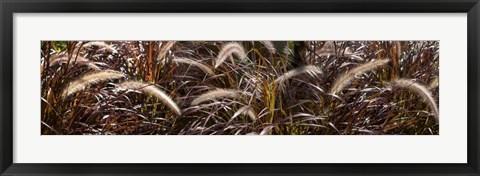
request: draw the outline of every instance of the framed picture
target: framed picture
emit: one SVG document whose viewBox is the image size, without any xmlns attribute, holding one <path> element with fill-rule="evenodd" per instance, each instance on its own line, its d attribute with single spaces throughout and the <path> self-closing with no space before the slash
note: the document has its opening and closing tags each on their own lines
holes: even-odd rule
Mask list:
<svg viewBox="0 0 480 176">
<path fill-rule="evenodd" d="M 350 0 L 330 1 L 317 0 L 297 1 L 288 0 L 230 1 L 188 0 L 173 1 L 161 0 L 134 1 L 130 0 L 59 1 L 55 0 L 21 1 L 1 1 L 1 99 L 0 175 L 301 175 L 479 175 L 478 133 L 479 25 L 479 0 L 393 1 Z"/>
</svg>

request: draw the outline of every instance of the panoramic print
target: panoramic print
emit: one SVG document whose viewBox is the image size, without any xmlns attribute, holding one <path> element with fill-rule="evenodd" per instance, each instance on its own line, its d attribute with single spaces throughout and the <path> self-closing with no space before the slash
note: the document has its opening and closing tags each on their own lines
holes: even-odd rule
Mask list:
<svg viewBox="0 0 480 176">
<path fill-rule="evenodd" d="M 41 80 L 41 135 L 47 135 L 439 135 L 439 41 L 41 41 L 40 58 Z"/>
</svg>

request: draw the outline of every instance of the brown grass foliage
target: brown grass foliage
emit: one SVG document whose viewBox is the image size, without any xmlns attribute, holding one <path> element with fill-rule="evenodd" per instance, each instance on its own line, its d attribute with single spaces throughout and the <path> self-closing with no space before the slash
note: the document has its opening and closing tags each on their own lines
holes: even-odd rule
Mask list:
<svg viewBox="0 0 480 176">
<path fill-rule="evenodd" d="M 41 41 L 41 134 L 104 134 L 233 135 L 249 135 L 253 134 L 268 135 L 319 135 L 396 134 L 419 135 L 439 134 L 439 41 L 304 41 L 305 48 L 296 50 L 292 41 Z"/>
</svg>

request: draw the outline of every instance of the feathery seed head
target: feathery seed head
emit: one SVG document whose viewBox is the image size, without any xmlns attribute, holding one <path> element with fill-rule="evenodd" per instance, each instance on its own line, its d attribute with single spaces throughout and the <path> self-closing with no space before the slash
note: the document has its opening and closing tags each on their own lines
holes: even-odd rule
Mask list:
<svg viewBox="0 0 480 176">
<path fill-rule="evenodd" d="M 180 109 L 176 103 L 163 91 L 158 88 L 154 85 L 141 82 L 133 81 L 128 81 L 120 84 L 119 84 L 118 88 L 123 89 L 133 89 L 141 91 L 144 93 L 151 95 L 155 97 L 168 107 L 170 109 L 178 115 L 181 115 L 182 113 Z"/>
<path fill-rule="evenodd" d="M 101 70 L 97 65 L 95 62 L 92 62 L 85 58 L 80 56 L 76 56 L 78 57 L 72 57 L 70 60 L 70 64 L 72 64 L 85 65 L 94 70 L 99 71 Z M 51 57 L 49 61 L 50 66 L 53 66 L 65 63 L 67 63 L 69 58 L 68 57 L 67 55 L 63 55 L 64 54 L 55 57 Z"/>
<path fill-rule="evenodd" d="M 166 41 L 164 45 L 162 41 L 162 48 L 161 46 L 160 51 L 157 58 L 157 61 L 163 61 L 167 60 L 165 58 L 169 50 L 175 45 L 176 41 L 167 41 L 167 43 Z"/>
<path fill-rule="evenodd" d="M 398 79 L 393 81 L 392 80 L 392 85 L 396 87 L 403 88 L 407 89 L 416 93 L 422 97 L 427 103 L 430 108 L 433 112 L 435 117 L 435 119 L 438 123 L 439 113 L 439 111 L 436 103 L 430 91 L 424 86 L 412 80 L 406 79 Z"/>
<path fill-rule="evenodd" d="M 213 100 L 215 99 L 228 97 L 231 98 L 237 98 L 241 96 L 246 94 L 246 93 L 240 90 L 230 89 L 223 89 L 217 88 L 217 89 L 207 92 L 199 96 L 192 101 L 191 105 L 197 105 L 209 100 Z"/>
<path fill-rule="evenodd" d="M 109 52 L 114 53 L 118 53 L 118 51 L 112 46 L 105 43 L 106 42 L 92 41 L 94 42 L 89 42 L 83 45 L 82 48 L 88 48 L 92 46 L 96 46 L 102 49 L 104 49 Z"/>
<path fill-rule="evenodd" d="M 317 66 L 313 65 L 305 65 L 307 66 L 302 66 L 295 69 L 289 70 L 289 71 L 285 73 L 274 81 L 275 84 L 283 84 L 283 82 L 293 77 L 306 73 L 313 77 L 314 76 L 315 76 L 322 73 L 320 69 Z"/>
<path fill-rule="evenodd" d="M 181 63 L 186 64 L 193 65 L 201 69 L 210 76 L 212 76 L 216 74 L 207 66 L 199 62 L 186 58 L 176 58 L 172 60 L 177 63 Z"/>
<path fill-rule="evenodd" d="M 274 44 L 270 41 L 259 41 L 270 51 L 268 52 L 275 53 L 276 53 L 276 50 Z"/>
<path fill-rule="evenodd" d="M 111 70 L 107 70 L 103 71 L 95 72 L 87 74 L 76 80 L 68 84 L 68 85 L 63 91 L 62 96 L 65 98 L 71 95 L 76 92 L 83 90 L 86 86 L 97 83 L 103 81 L 122 78 L 126 76 L 123 73 Z"/>
<path fill-rule="evenodd" d="M 227 58 L 232 56 L 232 54 L 234 54 L 238 56 L 242 61 L 246 60 L 246 55 L 243 46 L 238 43 L 234 42 L 232 43 L 228 43 L 224 45 L 223 46 L 216 58 L 215 61 L 215 68 L 219 67 Z M 233 59 L 232 60 L 233 62 Z"/>
<path fill-rule="evenodd" d="M 378 67 L 385 65 L 390 62 L 390 59 L 381 59 L 366 63 L 355 68 L 349 71 L 348 71 L 342 75 L 334 82 L 332 87 L 330 91 L 331 94 L 335 94 L 342 91 L 347 85 L 349 85 L 352 80 L 356 77 L 368 71 L 370 71 Z"/>
</svg>

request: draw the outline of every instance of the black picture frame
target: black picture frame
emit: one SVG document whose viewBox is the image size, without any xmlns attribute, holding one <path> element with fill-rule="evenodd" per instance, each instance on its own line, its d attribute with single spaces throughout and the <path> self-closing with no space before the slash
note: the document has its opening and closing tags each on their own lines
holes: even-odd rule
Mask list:
<svg viewBox="0 0 480 176">
<path fill-rule="evenodd" d="M 137 0 L 0 0 L 1 14 L 1 36 L 0 83 L 1 87 L 0 98 L 0 159 L 0 175 L 142 175 L 287 175 L 450 175 L 479 175 L 479 115 L 479 62 L 479 14 L 480 6 L 478 0 L 333 0 Z M 468 31 L 468 163 L 462 164 L 389 164 L 385 163 L 367 164 L 262 164 L 258 163 L 240 164 L 99 164 L 23 164 L 13 163 L 13 104 L 14 100 L 12 96 L 15 90 L 13 86 L 13 13 L 61 13 L 110 13 L 114 12 L 131 13 L 182 13 L 186 12 L 211 13 L 221 12 L 256 13 L 276 13 L 280 12 L 293 13 L 323 13 L 327 12 L 340 13 L 364 12 L 373 13 L 383 12 L 388 13 L 392 12 L 405 13 L 409 12 L 428 13 L 467 13 Z"/>
</svg>

